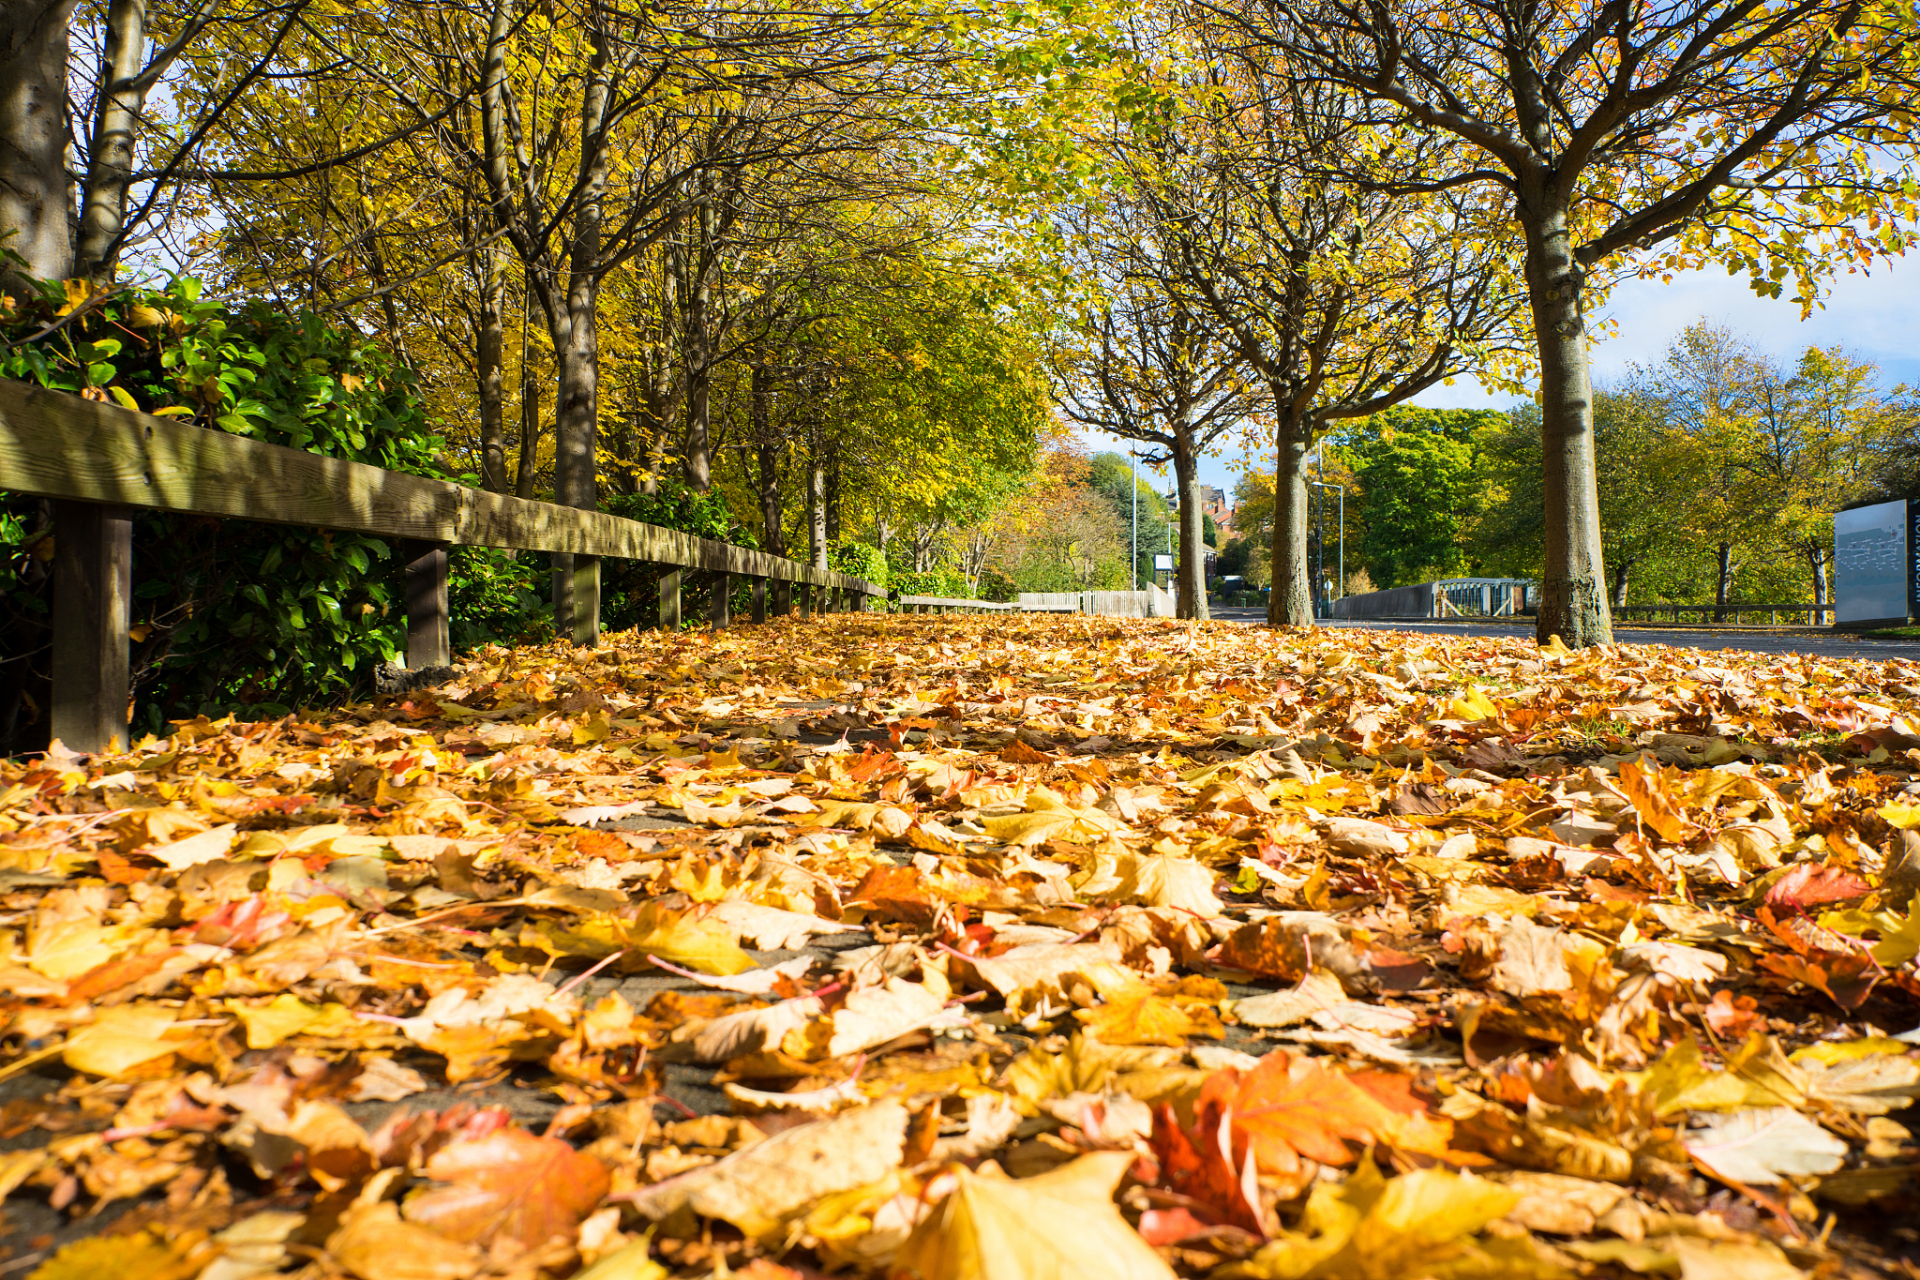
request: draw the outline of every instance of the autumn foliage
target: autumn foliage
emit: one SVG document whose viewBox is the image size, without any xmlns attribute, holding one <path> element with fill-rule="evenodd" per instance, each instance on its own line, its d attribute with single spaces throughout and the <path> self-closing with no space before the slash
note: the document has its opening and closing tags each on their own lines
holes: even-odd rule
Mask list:
<svg viewBox="0 0 1920 1280">
<path fill-rule="evenodd" d="M 1911 1211 L 1920 941 L 1920 801 L 1912 794 L 1920 676 L 1910 665 L 1624 647 L 1573 652 L 1506 641 L 1086 619 L 838 616 L 727 632 L 618 634 L 598 649 L 484 650 L 436 689 L 271 722 L 189 721 L 119 757 L 53 753 L 0 771 L 5 1203 L 9 1275 L 396 1279 L 860 1276 L 1000 1280 L 1076 1278 L 1905 1275 L 1895 1226 Z"/>
</svg>

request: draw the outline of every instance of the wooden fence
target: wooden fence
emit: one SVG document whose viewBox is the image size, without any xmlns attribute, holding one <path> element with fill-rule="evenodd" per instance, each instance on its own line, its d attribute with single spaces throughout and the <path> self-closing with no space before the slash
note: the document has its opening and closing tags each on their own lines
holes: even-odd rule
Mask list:
<svg viewBox="0 0 1920 1280">
<path fill-rule="evenodd" d="M 860 609 L 886 589 L 865 580 L 744 548 L 609 515 L 511 497 L 276 446 L 0 379 L 0 488 L 55 499 L 51 732 L 74 751 L 97 752 L 127 739 L 130 689 L 131 507 L 361 532 L 398 540 L 406 566 L 407 666 L 418 669 L 449 663 L 448 550 L 451 545 L 477 545 L 572 555 L 570 614 L 555 623 L 581 644 L 598 642 L 599 557 L 625 558 L 675 567 L 661 581 L 661 624 L 679 625 L 683 580 L 691 570 L 711 574 L 712 623 L 727 626 L 733 577 L 752 579 L 752 621 L 790 612 L 797 594 L 802 613 Z"/>
</svg>

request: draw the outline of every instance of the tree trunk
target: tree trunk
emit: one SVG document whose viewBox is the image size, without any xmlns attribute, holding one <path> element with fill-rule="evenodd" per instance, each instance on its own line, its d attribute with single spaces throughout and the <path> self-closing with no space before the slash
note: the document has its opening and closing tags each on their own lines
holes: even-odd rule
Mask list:
<svg viewBox="0 0 1920 1280">
<path fill-rule="evenodd" d="M 826 543 L 830 550 L 842 541 L 842 502 L 840 460 L 837 446 L 832 448 L 825 477 L 825 529 Z"/>
<path fill-rule="evenodd" d="M 146 95 L 140 80 L 146 53 L 146 0 L 111 0 L 107 16 L 103 74 L 89 149 L 89 166 L 81 197 L 81 209 L 74 272 L 104 284 L 112 278 L 122 242 L 135 148 L 135 132 Z"/>
<path fill-rule="evenodd" d="M 780 444 L 773 437 L 771 421 L 771 375 L 764 365 L 756 360 L 751 369 L 749 404 L 750 423 L 757 455 L 758 471 L 758 499 L 763 528 L 763 549 L 772 555 L 784 556 L 784 509 L 780 480 Z"/>
<path fill-rule="evenodd" d="M 683 283 L 688 292 L 687 378 L 689 408 L 682 466 L 690 488 L 704 493 L 711 488 L 711 345 L 710 318 L 711 292 L 705 261 L 706 239 L 704 233 L 711 223 L 711 206 L 703 201 L 694 224 L 703 231 L 698 254 L 689 249 L 689 278 Z"/>
<path fill-rule="evenodd" d="M 505 254 L 496 244 L 480 250 L 481 290 L 477 358 L 477 374 L 481 444 L 481 487 L 488 492 L 507 493 L 510 484 L 506 463 L 506 440 L 504 420 L 504 356 Z"/>
<path fill-rule="evenodd" d="M 1176 584 L 1176 617 L 1205 620 L 1208 616 L 1204 574 L 1203 508 L 1190 424 L 1176 423 L 1173 459 L 1179 495 L 1179 554 Z"/>
<path fill-rule="evenodd" d="M 808 460 L 808 514 L 810 563 L 817 568 L 827 568 L 827 519 L 825 485 L 825 468 L 817 453 Z"/>
<path fill-rule="evenodd" d="M 1536 639 L 1543 644 L 1556 635 L 1568 646 L 1581 647 L 1611 642 L 1611 621 L 1603 586 L 1605 581 L 1597 491 L 1589 362 L 1584 329 L 1583 270 L 1573 257 L 1565 209 L 1522 211 L 1526 242 L 1526 272 L 1534 330 L 1540 352 L 1545 548 Z"/>
<path fill-rule="evenodd" d="M 1828 585 L 1826 573 L 1827 548 L 1819 543 L 1808 543 L 1807 550 L 1813 588 L 1814 603 L 1819 607 L 1828 604 Z"/>
<path fill-rule="evenodd" d="M 1633 558 L 1621 556 L 1613 563 L 1611 603 L 1613 609 L 1623 609 L 1627 607 L 1630 575 L 1635 562 Z"/>
<path fill-rule="evenodd" d="M 584 190 L 573 222 L 565 305 L 567 331 L 562 351 L 559 397 L 555 415 L 555 502 L 587 511 L 597 507 L 596 453 L 599 367 L 597 341 L 598 258 L 601 248 L 603 200 L 608 176 L 606 124 L 611 88 L 608 78 L 609 43 L 603 30 L 590 31 L 594 52 L 582 100 L 582 151 L 588 158 Z M 555 555 L 554 597 L 556 630 L 582 645 L 597 644 L 599 628 L 599 596 L 597 571 L 577 572 L 572 557 Z"/>
<path fill-rule="evenodd" d="M 1730 598 L 1735 566 L 1731 557 L 1734 545 L 1724 541 L 1717 544 L 1716 555 L 1715 622 L 1724 622 Z"/>
<path fill-rule="evenodd" d="M 1282 422 L 1278 431 L 1274 522 L 1271 551 L 1271 593 L 1268 610 L 1269 626 L 1313 626 L 1314 619 L 1307 561 L 1308 541 L 1308 509 L 1306 477 L 1310 431 L 1304 423 Z"/>
<path fill-rule="evenodd" d="M 28 275 L 57 279 L 68 275 L 73 255 L 65 159 L 67 134 L 65 122 L 69 29 L 74 0 L 0 0 L 0 230 L 13 232 L 3 244 L 23 258 Z M 20 293 L 15 267 L 0 261 L 0 285 Z"/>
<path fill-rule="evenodd" d="M 514 491 L 519 498 L 532 499 L 536 491 L 539 437 L 539 394 L 533 371 L 531 349 L 523 344 L 519 384 L 520 442 Z"/>
</svg>

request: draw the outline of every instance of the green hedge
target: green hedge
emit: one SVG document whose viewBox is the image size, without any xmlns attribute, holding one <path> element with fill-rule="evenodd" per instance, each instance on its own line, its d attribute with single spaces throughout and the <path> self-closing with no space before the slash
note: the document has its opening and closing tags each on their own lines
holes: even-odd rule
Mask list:
<svg viewBox="0 0 1920 1280">
<path fill-rule="evenodd" d="M 120 288 L 93 295 L 82 282 L 47 283 L 0 314 L 0 375 L 264 441 L 415 474 L 446 478 L 441 441 L 425 418 L 411 376 L 378 345 L 309 314 L 285 315 L 258 301 L 232 306 L 202 298 L 198 281 L 181 277 L 158 289 Z M 134 520 L 133 656 L 136 730 L 161 730 L 168 719 L 241 707 L 273 712 L 347 695 L 404 642 L 397 565 L 386 541 L 373 537 L 143 511 Z M 51 504 L 22 494 L 0 499 L 0 547 L 7 559 L 0 581 L 0 634 L 13 661 L 0 684 L 0 738 L 10 752 L 44 743 Z M 463 580 L 491 593 L 492 566 L 463 564 Z"/>
</svg>

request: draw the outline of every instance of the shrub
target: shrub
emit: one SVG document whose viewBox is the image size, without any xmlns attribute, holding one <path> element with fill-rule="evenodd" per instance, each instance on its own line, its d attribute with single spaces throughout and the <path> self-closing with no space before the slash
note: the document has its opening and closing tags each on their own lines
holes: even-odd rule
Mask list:
<svg viewBox="0 0 1920 1280">
<path fill-rule="evenodd" d="M 971 598 L 964 574 L 956 568 L 944 566 L 925 573 L 892 571 L 889 594 L 896 597 L 910 595 L 956 598 Z"/>
<path fill-rule="evenodd" d="M 846 542 L 832 549 L 828 558 L 829 565 L 833 570 L 867 580 L 883 587 L 889 582 L 889 568 L 886 556 L 875 546 L 861 542 Z"/>
<path fill-rule="evenodd" d="M 997 569 L 988 569 L 983 572 L 979 581 L 979 599 L 1003 603 L 1015 601 L 1019 593 L 1018 588 L 1013 579 Z"/>
<path fill-rule="evenodd" d="M 308 314 L 285 315 L 258 301 L 232 307 L 201 298 L 198 281 L 181 277 L 158 289 L 122 288 L 91 294 L 83 282 L 47 283 L 0 315 L 0 375 L 277 444 L 442 479 L 441 442 L 425 419 L 411 376 L 374 342 Z M 246 706 L 268 714 L 347 694 L 404 642 L 398 565 L 386 540 L 369 536 L 143 511 L 134 519 L 133 661 L 136 729 L 160 729 L 168 719 Z M 0 546 L 8 555 L 0 580 L 0 630 L 13 661 L 0 692 L 0 749 L 16 752 L 43 745 L 49 633 L 45 563 L 50 555 L 51 504 L 23 495 L 0 496 Z"/>
</svg>

